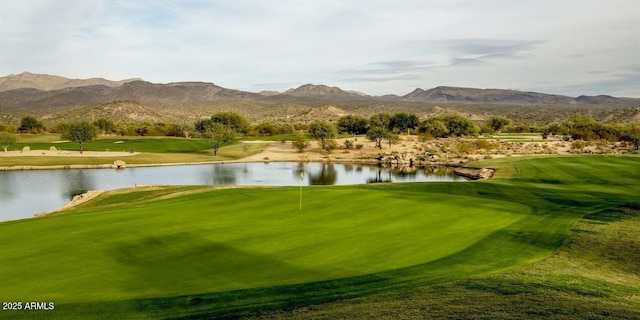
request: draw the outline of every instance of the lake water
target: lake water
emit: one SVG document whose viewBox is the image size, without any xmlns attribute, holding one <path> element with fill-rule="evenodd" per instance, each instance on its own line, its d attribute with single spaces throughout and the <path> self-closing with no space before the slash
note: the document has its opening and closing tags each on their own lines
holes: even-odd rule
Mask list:
<svg viewBox="0 0 640 320">
<path fill-rule="evenodd" d="M 382 182 L 416 182 L 467 181 L 453 174 L 451 168 L 441 167 L 414 169 L 409 172 L 399 169 L 381 168 L 377 166 L 354 164 L 303 163 L 287 162 L 273 162 L 271 163 L 236 163 L 176 166 L 139 167 L 116 170 L 110 169 L 85 169 L 10 171 L 0 172 L 0 221 L 28 218 L 38 213 L 50 211 L 61 207 L 75 196 L 90 190 L 107 190 L 130 187 L 137 185 L 249 185 L 274 186 L 322 185 L 346 185 Z M 302 171 L 303 179 L 299 179 Z"/>
</svg>

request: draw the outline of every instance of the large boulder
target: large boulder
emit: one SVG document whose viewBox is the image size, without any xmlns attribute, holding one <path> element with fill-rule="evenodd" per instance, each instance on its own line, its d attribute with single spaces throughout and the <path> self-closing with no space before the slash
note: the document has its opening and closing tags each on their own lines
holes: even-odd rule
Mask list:
<svg viewBox="0 0 640 320">
<path fill-rule="evenodd" d="M 118 169 L 124 168 L 126 165 L 126 163 L 124 161 L 120 160 L 116 160 L 113 165 Z"/>
<path fill-rule="evenodd" d="M 472 168 L 462 167 L 458 167 L 454 169 L 454 174 L 465 177 L 472 180 L 481 180 L 490 179 L 493 175 L 495 173 L 495 169 L 485 168 Z"/>
</svg>

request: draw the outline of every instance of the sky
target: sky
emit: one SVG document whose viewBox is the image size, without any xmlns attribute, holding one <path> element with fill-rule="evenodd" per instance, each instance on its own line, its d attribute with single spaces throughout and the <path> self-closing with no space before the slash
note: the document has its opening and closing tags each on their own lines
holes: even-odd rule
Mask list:
<svg viewBox="0 0 640 320">
<path fill-rule="evenodd" d="M 547 0 L 525 1 L 503 0 L 368 0 L 364 1 L 328 0 L 163 0 L 150 1 L 112 0 L 23 0 L 19 1 L 0 1 L 0 76 L 27 72 L 84 79 L 95 77 L 117 80 L 139 78 L 156 83 L 191 81 L 211 82 L 226 88 L 256 92 L 263 90 L 282 91 L 308 83 L 329 85 L 373 95 L 395 94 L 404 95 L 417 88 L 427 89 L 440 86 L 511 89 L 577 96 L 606 94 L 621 97 L 640 97 L 640 0 Z"/>
</svg>

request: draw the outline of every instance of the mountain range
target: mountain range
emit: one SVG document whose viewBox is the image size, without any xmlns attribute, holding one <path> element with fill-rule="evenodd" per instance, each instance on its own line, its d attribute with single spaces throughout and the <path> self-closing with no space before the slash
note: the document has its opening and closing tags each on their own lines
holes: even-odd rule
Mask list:
<svg viewBox="0 0 640 320">
<path fill-rule="evenodd" d="M 598 96 L 581 96 L 576 98 L 559 95 L 511 90 L 464 88 L 442 86 L 426 90 L 419 88 L 403 96 L 388 95 L 384 96 L 371 96 L 324 85 L 307 84 L 281 92 L 269 92 L 255 93 L 224 88 L 211 83 L 199 82 L 181 82 L 162 84 L 146 82 L 138 78 L 118 81 L 112 81 L 100 78 L 82 79 L 70 79 L 59 76 L 24 72 L 20 74 L 0 77 L 0 110 L 34 107 L 58 107 L 96 104 L 119 100 L 131 100 L 143 103 L 164 104 L 213 101 L 224 99 L 234 99 L 298 101 L 312 100 L 321 101 L 353 101 L 372 100 L 441 103 L 470 103 L 526 105 L 589 105 L 612 106 L 640 106 L 640 99 L 628 98 L 618 98 L 604 95 Z"/>
<path fill-rule="evenodd" d="M 21 114 L 39 114 L 41 118 L 56 121 L 69 115 L 69 108 L 93 108 L 91 112 L 110 114 L 117 109 L 124 113 L 130 108 L 132 114 L 143 115 L 133 120 L 156 121 L 191 121 L 221 110 L 232 110 L 245 113 L 255 121 L 268 120 L 272 121 L 293 120 L 297 116 L 312 115 L 324 112 L 334 117 L 340 114 L 353 113 L 365 115 L 379 112 L 408 111 L 425 115 L 441 112 L 446 109 L 467 110 L 472 114 L 482 113 L 479 118 L 493 112 L 491 108 L 501 108 L 501 114 L 514 116 L 515 109 L 540 113 L 540 121 L 544 120 L 544 110 L 590 110 L 604 110 L 626 108 L 640 109 L 640 98 L 619 98 L 605 95 L 570 97 L 566 96 L 513 90 L 465 88 L 442 86 L 426 90 L 419 88 L 403 96 L 392 95 L 372 96 L 331 86 L 307 84 L 283 92 L 267 91 L 257 93 L 224 88 L 213 83 L 199 82 L 179 82 L 163 84 L 151 83 L 137 78 L 118 81 L 112 81 L 100 78 L 84 79 L 70 79 L 59 76 L 24 72 L 20 74 L 0 77 L 0 121 L 14 121 Z M 323 107 L 328 109 L 321 111 L 309 109 Z M 620 115 L 625 111 L 615 111 Z"/>
</svg>

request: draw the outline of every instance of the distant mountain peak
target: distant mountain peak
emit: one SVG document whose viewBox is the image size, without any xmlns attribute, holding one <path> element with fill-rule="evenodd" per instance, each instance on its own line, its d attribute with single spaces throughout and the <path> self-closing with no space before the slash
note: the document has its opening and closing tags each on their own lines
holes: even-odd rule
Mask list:
<svg viewBox="0 0 640 320">
<path fill-rule="evenodd" d="M 331 87 L 324 85 L 305 84 L 300 86 L 297 88 L 288 91 L 287 94 L 294 95 L 320 95 L 339 94 L 346 93 L 346 92 L 337 87 Z"/>
<path fill-rule="evenodd" d="M 331 98 L 358 97 L 362 97 L 362 95 L 357 93 L 351 93 L 334 86 L 332 87 L 322 84 L 318 85 L 312 84 L 306 84 L 296 88 L 287 90 L 285 94 L 293 96 L 307 96 L 326 97 Z"/>
<path fill-rule="evenodd" d="M 10 90 L 31 88 L 46 91 L 58 90 L 62 89 L 100 85 L 111 87 L 116 87 L 129 82 L 142 80 L 138 78 L 115 81 L 108 80 L 101 78 L 79 79 L 71 79 L 59 76 L 44 74 L 37 74 L 26 71 L 16 75 L 11 75 L 4 77 L 0 77 L 0 92 Z"/>
</svg>

